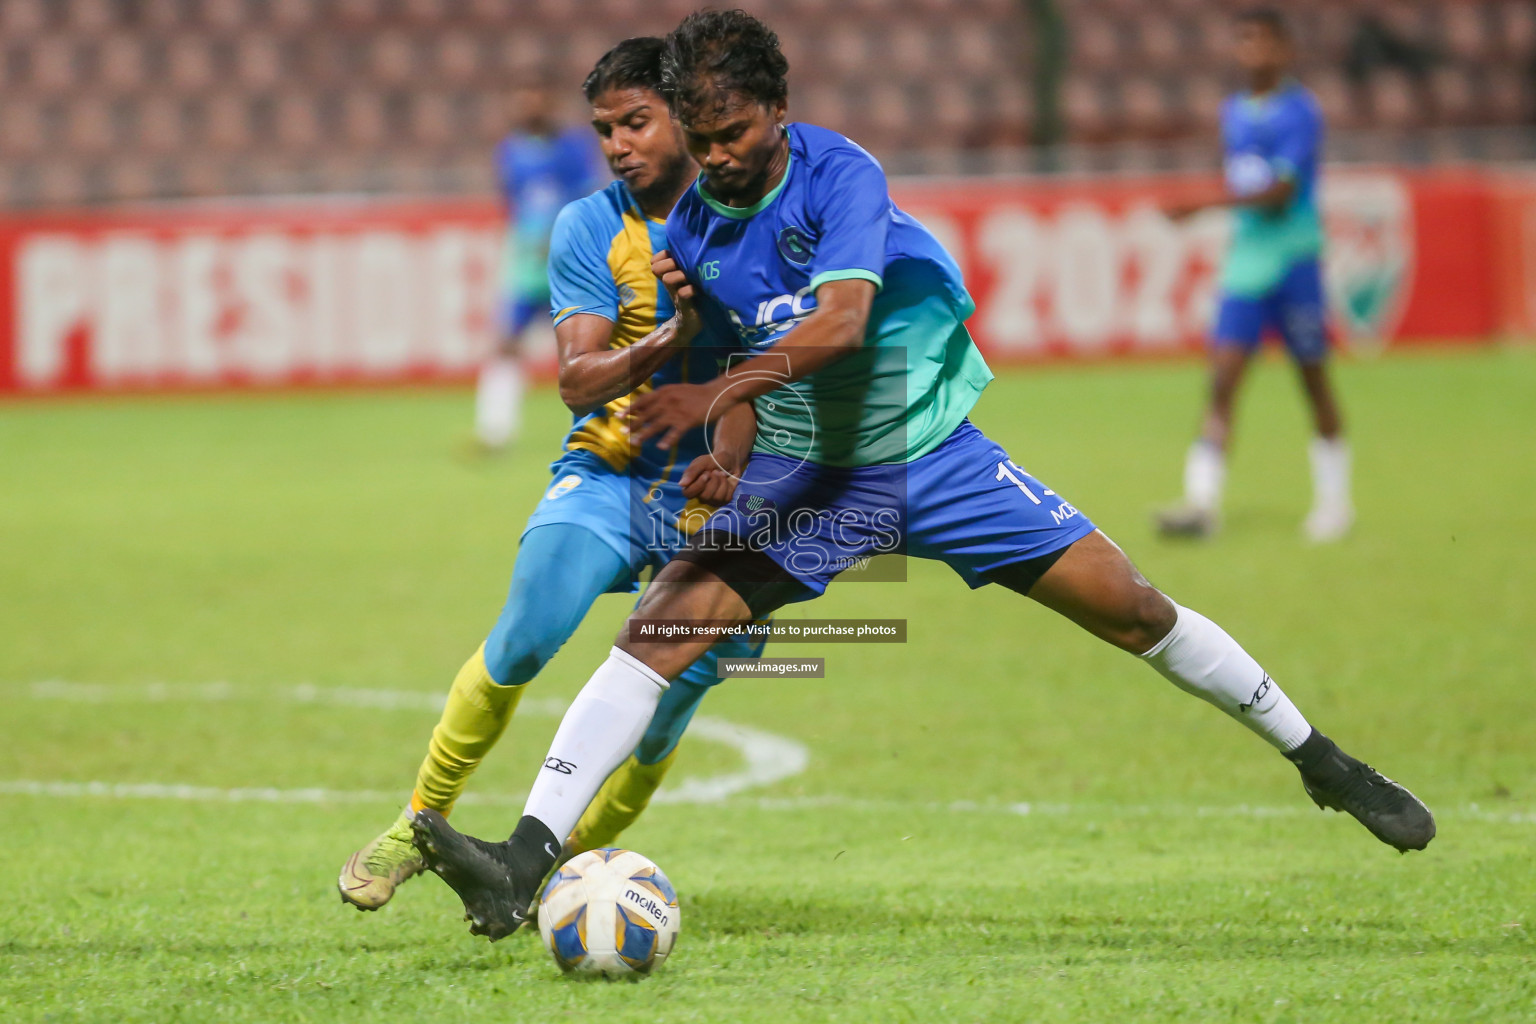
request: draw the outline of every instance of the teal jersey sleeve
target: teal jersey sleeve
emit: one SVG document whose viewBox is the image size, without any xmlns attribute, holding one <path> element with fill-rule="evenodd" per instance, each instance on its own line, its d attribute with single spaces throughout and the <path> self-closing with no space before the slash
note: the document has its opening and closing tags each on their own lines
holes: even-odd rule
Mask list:
<svg viewBox="0 0 1536 1024">
<path fill-rule="evenodd" d="M 576 313 L 594 314 L 616 322 L 619 314 L 620 295 L 608 262 L 612 240 L 617 228 L 607 223 L 611 218 L 604 205 L 593 201 L 603 193 L 567 205 L 556 218 L 551 237 L 549 267 L 551 314 L 556 325 Z"/>
</svg>

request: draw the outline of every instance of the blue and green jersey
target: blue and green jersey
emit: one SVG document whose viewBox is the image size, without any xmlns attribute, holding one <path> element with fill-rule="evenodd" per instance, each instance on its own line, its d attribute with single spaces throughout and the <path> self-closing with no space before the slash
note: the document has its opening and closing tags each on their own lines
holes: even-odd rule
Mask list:
<svg viewBox="0 0 1536 1024">
<path fill-rule="evenodd" d="M 1317 193 L 1323 122 L 1315 97 L 1298 83 L 1291 81 L 1266 95 L 1236 94 L 1223 104 L 1221 119 L 1227 187 L 1239 197 L 1260 193 L 1278 181 L 1293 181 L 1295 190 L 1283 210 L 1246 206 L 1237 208 L 1231 242 L 1222 268 L 1221 285 L 1229 295 L 1254 298 L 1274 290 L 1295 264 L 1319 257 L 1324 243 Z"/>
<path fill-rule="evenodd" d="M 790 124 L 788 168 L 779 184 L 752 208 L 730 208 L 711 195 L 702 177 L 685 194 L 666 221 L 667 246 L 702 297 L 699 312 L 715 331 L 734 336 L 755 355 L 751 371 L 774 374 L 773 345 L 817 308 L 817 289 L 833 280 L 866 279 L 877 287 L 861 349 L 804 378 L 756 399 L 758 451 L 838 467 L 910 462 L 934 449 L 962 423 L 992 375 L 963 324 L 974 308 L 957 265 L 932 234 L 891 202 L 883 169 L 867 152 L 837 133 L 807 124 Z"/>
<path fill-rule="evenodd" d="M 500 282 L 505 290 L 518 295 L 543 295 L 547 291 L 546 264 L 552 227 L 561 208 L 601 185 L 601 163 L 589 129 L 571 127 L 550 138 L 514 132 L 497 145 L 495 160 L 498 187 L 510 213 Z"/>
</svg>

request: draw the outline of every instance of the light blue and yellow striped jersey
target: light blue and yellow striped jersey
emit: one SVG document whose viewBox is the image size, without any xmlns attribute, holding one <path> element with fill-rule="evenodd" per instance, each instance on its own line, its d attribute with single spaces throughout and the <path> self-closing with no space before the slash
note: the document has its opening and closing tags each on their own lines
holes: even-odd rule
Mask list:
<svg viewBox="0 0 1536 1024">
<path fill-rule="evenodd" d="M 622 349 L 643 338 L 674 314 L 670 297 L 651 270 L 652 252 L 665 247 L 665 220 L 646 218 L 622 181 L 616 182 L 565 207 L 556 220 L 551 239 L 549 274 L 552 314 L 555 325 L 578 313 L 594 314 L 614 322 L 609 346 Z M 631 395 L 619 397 L 597 411 L 576 417 L 564 443 L 565 450 L 586 450 L 596 454 L 615 470 L 658 483 L 677 480 L 694 458 L 707 452 L 705 429 L 691 430 L 674 449 L 660 449 L 653 440 L 637 446 L 630 441 L 624 415 L 633 396 L 668 383 L 708 381 L 717 375 L 724 353 L 717 339 L 705 331 Z"/>
</svg>

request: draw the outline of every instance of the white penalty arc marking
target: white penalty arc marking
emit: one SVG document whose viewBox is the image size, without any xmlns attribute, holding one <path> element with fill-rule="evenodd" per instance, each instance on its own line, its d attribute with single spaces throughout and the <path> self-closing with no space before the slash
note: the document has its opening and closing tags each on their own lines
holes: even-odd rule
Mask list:
<svg viewBox="0 0 1536 1024">
<path fill-rule="evenodd" d="M 1204 806 L 1174 803 L 1138 805 L 1039 802 L 882 800 L 831 794 L 780 798 L 742 796 L 744 791 L 803 773 L 809 762 L 808 749 L 797 741 L 716 718 L 695 716 L 689 728 L 697 736 L 737 748 L 746 764 L 740 771 L 712 777 L 688 779 L 656 793 L 652 803 L 719 804 L 781 812 L 826 809 L 860 812 L 967 814 L 1114 819 L 1147 817 L 1178 818 L 1284 818 L 1318 813 L 1305 802 L 1285 806 L 1237 805 Z M 25 697 L 96 704 L 187 701 L 287 700 L 294 703 L 387 710 L 441 711 L 446 698 L 420 692 L 299 686 L 255 691 L 225 683 L 122 686 L 44 682 L 23 689 Z M 141 799 L 231 803 L 368 804 L 399 802 L 399 792 L 305 788 L 248 787 L 226 788 L 179 784 L 76 781 L 0 780 L 0 794 L 57 798 Z M 1474 803 L 1436 815 L 1502 824 L 1536 825 L 1536 812 L 1492 810 Z M 462 805 L 521 807 L 526 794 L 466 792 L 458 801 Z M 556 699 L 522 701 L 519 711 L 553 717 L 562 716 L 567 705 Z"/>
<path fill-rule="evenodd" d="M 125 703 L 275 701 L 331 707 L 441 712 L 446 696 L 408 691 L 319 687 L 310 685 L 256 689 L 226 683 L 123 686 L 50 681 L 33 684 L 23 692 L 32 699 L 101 704 Z M 740 770 L 720 775 L 686 779 L 658 791 L 652 803 L 717 803 L 749 789 L 766 786 L 805 772 L 809 762 L 809 749 L 792 739 L 709 716 L 695 716 L 688 728 L 693 735 L 734 748 L 745 762 Z M 401 794 L 367 790 L 336 790 L 319 787 L 294 788 L 254 787 L 224 788 L 177 784 L 0 780 L 0 794 L 235 802 L 359 803 L 398 802 Z M 520 807 L 526 794 L 490 794 L 466 792 L 458 803 Z M 557 699 L 521 701 L 519 712 L 561 718 L 569 705 Z"/>
</svg>

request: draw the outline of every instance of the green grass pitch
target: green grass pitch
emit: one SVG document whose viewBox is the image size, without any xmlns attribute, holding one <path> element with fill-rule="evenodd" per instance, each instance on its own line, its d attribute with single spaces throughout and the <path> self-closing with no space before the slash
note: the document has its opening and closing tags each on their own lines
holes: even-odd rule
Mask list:
<svg viewBox="0 0 1536 1024">
<path fill-rule="evenodd" d="M 1155 583 L 1228 627 L 1330 735 L 1417 791 L 1439 814 L 1440 834 L 1427 852 L 1403 857 L 1305 799 L 1293 769 L 1233 722 L 1027 601 L 993 587 L 972 594 L 943 566 L 911 564 L 907 583 L 849 584 L 790 615 L 908 618 L 909 644 L 781 647 L 779 653 L 827 657 L 827 680 L 735 680 L 712 694 L 701 712 L 804 746 L 805 771 L 718 802 L 657 805 L 626 839 L 669 871 L 683 899 L 683 937 L 666 969 L 641 985 L 567 982 L 529 934 L 492 945 L 468 935 L 455 897 L 433 877 L 414 880 L 384 912 L 361 915 L 338 902 L 333 883 L 344 857 L 390 821 L 407 793 L 441 694 L 499 609 L 520 526 L 542 490 L 564 414 L 550 390 L 532 395 L 524 448 L 502 459 L 471 463 L 454 454 L 471 415 L 465 394 L 442 391 L 14 404 L 0 412 L 0 1020 L 141 1021 L 1018 1021 L 1363 1022 L 1536 1020 L 1536 653 L 1536 351 L 1520 348 L 1400 355 L 1343 365 L 1339 375 L 1356 449 L 1359 528 L 1342 546 L 1311 549 L 1298 534 L 1309 496 L 1303 412 L 1287 369 L 1270 359 L 1244 395 L 1225 534 L 1203 547 L 1154 539 L 1147 513 L 1174 493 L 1203 382 L 1194 364 L 1007 371 L 985 395 L 974 419 L 1121 543 Z M 601 657 L 629 601 L 607 596 L 537 684 L 537 696 L 474 781 L 459 827 L 504 835 L 556 724 L 549 702 L 568 700 Z M 674 780 L 717 778 L 742 770 L 737 746 L 696 735 L 685 742 Z M 89 781 L 137 787 L 89 794 Z"/>
</svg>

